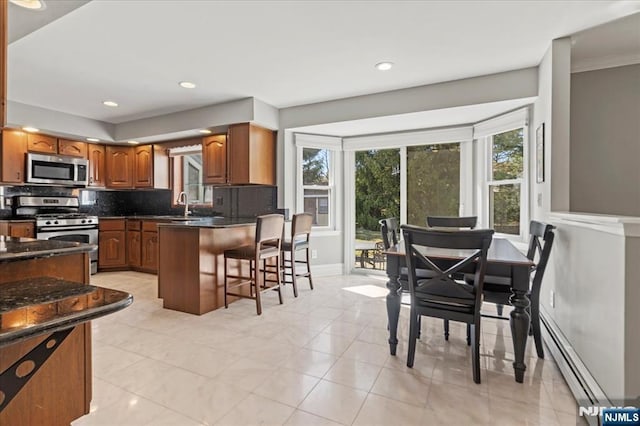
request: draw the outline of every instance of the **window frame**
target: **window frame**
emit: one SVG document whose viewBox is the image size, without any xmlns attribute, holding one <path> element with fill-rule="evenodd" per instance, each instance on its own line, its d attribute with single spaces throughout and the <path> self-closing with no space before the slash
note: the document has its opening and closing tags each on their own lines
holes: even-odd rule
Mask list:
<svg viewBox="0 0 640 426">
<path fill-rule="evenodd" d="M 341 225 L 341 218 L 337 216 L 342 209 L 340 196 L 342 183 L 340 177 L 340 173 L 342 169 L 341 155 L 342 147 L 342 142 L 341 138 L 295 133 L 296 155 L 296 212 L 304 212 L 304 191 L 308 189 L 311 190 L 320 190 L 328 192 L 328 225 L 313 225 L 312 229 L 316 231 L 328 233 L 334 232 L 339 230 Z M 304 185 L 303 178 L 303 149 L 319 149 L 327 151 L 329 164 L 328 177 L 329 180 L 328 185 Z"/>
<path fill-rule="evenodd" d="M 511 112 L 486 121 L 474 126 L 474 140 L 476 138 L 479 155 L 477 179 L 478 177 L 477 193 L 478 191 L 477 208 L 479 215 L 479 225 L 486 228 L 490 226 L 489 220 L 491 216 L 489 201 L 491 186 L 498 186 L 520 184 L 520 201 L 519 234 L 496 233 L 495 236 L 508 239 L 517 242 L 527 242 L 529 232 L 529 187 L 530 183 L 529 160 L 529 147 L 530 131 L 528 122 L 529 108 Z M 492 159 L 493 147 L 493 136 L 518 129 L 522 129 L 523 139 L 522 178 L 494 180 Z"/>
</svg>

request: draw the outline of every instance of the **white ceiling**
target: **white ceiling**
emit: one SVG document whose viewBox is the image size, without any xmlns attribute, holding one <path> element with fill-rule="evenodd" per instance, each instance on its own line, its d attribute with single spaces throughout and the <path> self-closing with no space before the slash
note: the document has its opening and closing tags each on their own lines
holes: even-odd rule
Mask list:
<svg viewBox="0 0 640 426">
<path fill-rule="evenodd" d="M 38 12 L 16 14 L 14 5 L 10 5 L 10 35 L 8 78 L 8 100 L 112 123 L 118 123 L 195 108 L 241 98 L 254 97 L 279 108 L 470 77 L 537 65 L 553 40 L 640 10 L 640 1 L 252 1 L 93 0 L 77 8 L 67 6 L 64 16 L 52 16 L 53 21 L 30 33 L 24 27 Z M 378 72 L 373 65 L 384 60 L 395 62 L 393 70 Z M 198 89 L 184 90 L 177 85 L 182 80 L 194 81 Z M 49 13 L 65 1 L 46 0 Z M 117 108 L 103 107 L 102 100 L 115 100 L 121 105 Z M 20 36 L 11 35 L 21 29 Z"/>
</svg>

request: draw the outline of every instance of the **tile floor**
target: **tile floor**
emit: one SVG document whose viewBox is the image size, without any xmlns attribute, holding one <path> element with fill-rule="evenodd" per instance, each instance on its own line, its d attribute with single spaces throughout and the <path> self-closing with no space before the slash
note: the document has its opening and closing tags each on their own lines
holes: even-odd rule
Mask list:
<svg viewBox="0 0 640 426">
<path fill-rule="evenodd" d="M 285 287 L 285 303 L 278 306 L 276 294 L 267 294 L 262 317 L 255 314 L 255 302 L 246 299 L 200 317 L 164 309 L 156 294 L 156 276 L 133 272 L 101 273 L 92 277 L 93 284 L 130 291 L 136 298 L 132 307 L 94 322 L 93 371 L 94 383 L 91 413 L 75 421 L 73 425 L 433 425 L 451 424 L 460 425 L 577 425 L 577 405 L 552 359 L 538 360 L 532 343 L 527 345 L 527 373 L 524 385 L 514 382 L 512 370 L 513 355 L 508 321 L 482 320 L 482 385 L 472 382 L 470 354 L 463 324 L 452 324 L 452 335 L 448 343 L 443 340 L 441 320 L 424 319 L 413 370 L 406 367 L 407 309 L 402 311 L 398 357 L 389 356 L 387 342 L 384 276 L 342 276 L 317 278 L 312 292 L 303 280 L 298 299 L 293 298 L 291 286 Z"/>
</svg>

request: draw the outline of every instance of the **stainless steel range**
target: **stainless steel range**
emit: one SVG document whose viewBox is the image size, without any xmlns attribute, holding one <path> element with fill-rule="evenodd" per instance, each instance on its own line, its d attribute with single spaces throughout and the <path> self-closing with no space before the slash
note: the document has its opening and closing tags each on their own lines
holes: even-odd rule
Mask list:
<svg viewBox="0 0 640 426">
<path fill-rule="evenodd" d="M 86 243 L 98 245 L 98 217 L 85 214 L 79 212 L 79 203 L 77 197 L 70 197 L 58 196 L 54 197 L 46 196 L 16 196 L 13 200 L 13 212 L 15 217 L 30 217 L 36 219 L 36 239 L 51 239 Z M 98 253 L 97 249 L 90 253 L 90 270 L 92 275 L 97 272 Z"/>
</svg>

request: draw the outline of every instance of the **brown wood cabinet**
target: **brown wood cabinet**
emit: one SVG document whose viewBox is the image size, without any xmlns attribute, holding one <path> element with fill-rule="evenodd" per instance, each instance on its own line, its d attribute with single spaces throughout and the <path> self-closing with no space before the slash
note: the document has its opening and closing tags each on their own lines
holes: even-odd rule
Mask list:
<svg viewBox="0 0 640 426">
<path fill-rule="evenodd" d="M 64 139 L 58 139 L 58 143 L 57 152 L 62 155 L 72 156 L 77 157 L 84 158 L 88 158 L 87 155 L 88 150 L 87 147 L 87 143 L 79 141 L 70 140 Z"/>
<path fill-rule="evenodd" d="M 0 235 L 3 235 L 13 237 L 18 237 L 35 238 L 35 223 L 32 221 L 0 221 Z"/>
<path fill-rule="evenodd" d="M 24 183 L 24 173 L 26 165 L 25 155 L 27 151 L 27 137 L 25 132 L 15 130 L 3 129 L 0 141 L 0 181 L 6 183 Z"/>
<path fill-rule="evenodd" d="M 105 160 L 106 182 L 106 187 L 111 188 L 133 188 L 134 154 L 134 148 L 130 146 L 106 146 Z"/>
<path fill-rule="evenodd" d="M 34 152 L 50 154 L 58 154 L 58 141 L 56 137 L 41 134 L 27 133 L 27 151 Z"/>
<path fill-rule="evenodd" d="M 157 273 L 158 267 L 158 262 L 159 242 L 158 237 L 157 222 L 153 221 L 143 221 L 142 224 L 141 249 L 141 268 L 145 271 L 155 273 Z"/>
<path fill-rule="evenodd" d="M 88 144 L 88 152 L 87 157 L 89 161 L 89 186 L 94 187 L 106 187 L 105 168 L 105 146 L 96 144 Z"/>
<path fill-rule="evenodd" d="M 153 165 L 153 145 L 143 145 L 135 147 L 134 152 L 135 159 L 134 164 L 134 186 L 140 188 L 153 188 Z"/>
<path fill-rule="evenodd" d="M 276 141 L 275 132 L 249 123 L 230 125 L 228 132 L 227 154 L 228 158 L 227 169 L 227 182 L 231 184 L 255 184 L 276 185 Z"/>
<path fill-rule="evenodd" d="M 141 226 L 139 220 L 127 220 L 127 258 L 129 267 L 135 269 L 141 267 Z"/>
<path fill-rule="evenodd" d="M 117 269 L 122 269 L 127 267 L 126 247 L 127 247 L 125 228 L 125 219 L 100 219 L 99 224 L 99 252 L 98 267 L 100 270 Z"/>
<path fill-rule="evenodd" d="M 227 136 L 223 134 L 221 135 L 214 135 L 204 138 L 202 142 L 203 158 L 203 170 L 204 168 L 203 179 L 204 183 L 213 184 L 223 184 L 227 183 Z"/>
</svg>

